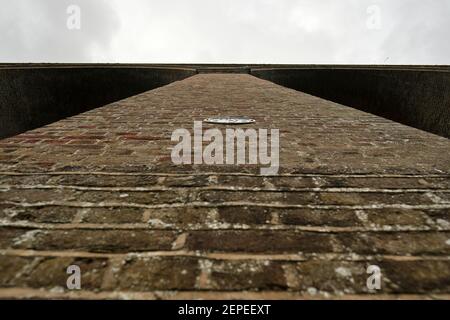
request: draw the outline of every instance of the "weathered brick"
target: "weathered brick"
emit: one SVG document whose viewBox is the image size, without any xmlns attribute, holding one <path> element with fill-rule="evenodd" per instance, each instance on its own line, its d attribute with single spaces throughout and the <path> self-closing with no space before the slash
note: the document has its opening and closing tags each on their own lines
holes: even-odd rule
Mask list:
<svg viewBox="0 0 450 320">
<path fill-rule="evenodd" d="M 41 223 L 68 223 L 72 222 L 79 209 L 75 208 L 67 207 L 34 207 L 30 208 L 22 207 L 16 207 L 12 205 L 8 205 L 8 207 L 5 206 L 3 210 L 1 208 L 4 206 L 0 206 L 0 208 L 3 212 L 3 217 L 10 221 L 23 221 Z"/>
<path fill-rule="evenodd" d="M 344 193 L 324 192 L 320 194 L 320 203 L 326 204 L 345 205 L 361 205 L 384 204 L 408 204 L 413 205 L 418 203 L 425 204 L 431 204 L 433 203 L 425 194 L 405 193 L 394 194 L 377 192 L 371 193 L 353 193 L 355 192 Z"/>
<path fill-rule="evenodd" d="M 403 261 L 399 262 L 393 261 L 383 261 L 379 262 L 382 273 L 389 281 L 383 281 L 388 291 L 396 293 L 446 293 L 450 292 L 450 261 L 429 261 Z"/>
<path fill-rule="evenodd" d="M 351 252 L 361 254 L 377 254 L 400 255 L 446 255 L 450 254 L 450 247 L 447 243 L 450 238 L 450 233 L 446 232 L 408 232 L 382 233 L 384 232 L 362 233 L 344 233 L 336 236 L 342 247 L 345 252 Z"/>
<path fill-rule="evenodd" d="M 265 208 L 263 207 L 257 207 L 246 206 L 242 207 L 222 207 L 218 208 L 218 218 L 220 222 L 232 223 L 237 224 L 246 224 L 250 225 L 255 224 L 270 224 L 272 217 L 271 212 L 276 211 L 276 209 Z"/>
<path fill-rule="evenodd" d="M 318 179 L 311 177 L 297 177 L 293 176 L 295 177 L 267 177 L 265 180 L 268 185 L 269 186 L 273 185 L 274 187 L 278 189 L 297 188 L 312 188 L 317 187 L 317 184 L 316 180 Z"/>
<path fill-rule="evenodd" d="M 236 202 L 243 201 L 250 202 L 273 203 L 281 203 L 299 205 L 315 204 L 330 205 L 359 205 L 392 204 L 415 204 L 419 203 L 428 204 L 433 204 L 432 200 L 427 196 L 423 194 L 405 193 L 396 194 L 384 193 L 328 192 L 275 192 L 261 191 L 257 192 L 249 191 L 232 191 L 224 190 L 222 191 L 200 191 L 196 196 L 198 201 L 219 202 Z"/>
<path fill-rule="evenodd" d="M 85 223 L 92 223 L 101 224 L 105 223 L 110 224 L 133 223 L 142 223 L 144 209 L 138 208 L 87 208 L 83 209 L 78 209 L 81 213 L 81 217 L 80 222 Z"/>
<path fill-rule="evenodd" d="M 192 250 L 242 252 L 277 253 L 289 252 L 292 253 L 296 252 L 313 253 L 329 252 L 333 251 L 333 235 L 305 232 L 281 231 L 267 231 L 245 230 L 237 231 L 220 230 L 216 231 L 200 231 L 190 232 L 186 244 L 187 248 Z"/>
<path fill-rule="evenodd" d="M 440 210 L 427 210 L 426 213 L 429 217 L 437 223 L 438 223 L 445 226 L 450 226 L 450 209 L 442 209 Z"/>
<path fill-rule="evenodd" d="M 26 233 L 27 229 L 26 229 L 25 229 L 4 227 L 0 229 L 0 248 L 6 248 L 10 247 L 14 239 L 18 239 Z"/>
<path fill-rule="evenodd" d="M 424 210 L 404 209 L 385 209 L 381 210 L 367 210 L 360 213 L 361 220 L 366 220 L 366 223 L 370 225 L 394 227 L 403 226 L 407 225 L 421 227 L 426 226 L 427 221 L 427 217 Z"/>
<path fill-rule="evenodd" d="M 343 178 L 337 177 L 329 177 L 323 176 L 316 180 L 318 182 L 318 186 L 323 187 L 369 188 L 382 189 L 422 189 L 449 188 L 449 179 L 445 178 L 425 177 L 426 178 L 418 177 L 366 177 L 362 175 L 361 177 L 347 177 Z"/>
<path fill-rule="evenodd" d="M 170 231 L 120 230 L 25 230 L 17 230 L 8 228 L 7 230 L 15 236 L 14 238 L 8 237 L 9 241 L 0 242 L 3 248 L 27 249 L 40 250 L 72 250 L 98 252 L 127 252 L 142 251 L 171 250 L 172 244 L 176 239 L 178 233 Z"/>
<path fill-rule="evenodd" d="M 217 183 L 218 185 L 229 186 L 238 186 L 244 188 L 244 187 L 251 188 L 261 187 L 264 180 L 260 177 L 235 176 L 230 176 L 220 175 L 221 176 L 217 176 Z"/>
<path fill-rule="evenodd" d="M 39 257 L 35 259 L 35 266 L 30 270 L 21 273 L 9 284 L 19 287 L 44 288 L 50 289 L 55 288 L 67 289 L 67 279 L 71 274 L 67 274 L 67 268 L 72 265 L 80 266 L 81 284 L 81 290 L 100 290 L 104 274 L 108 264 L 108 260 L 100 258 L 73 258 L 67 257 L 43 258 Z"/>
<path fill-rule="evenodd" d="M 362 293 L 367 292 L 366 282 L 368 275 L 366 273 L 366 263 L 362 262 L 332 261 L 314 260 L 316 261 L 310 261 L 295 263 L 287 263 L 283 264 L 288 284 L 290 289 L 312 293 L 316 293 L 320 291 L 329 292 L 336 294 L 353 293 Z"/>
<path fill-rule="evenodd" d="M 117 283 L 115 288 L 122 290 L 144 291 L 153 290 L 195 290 L 196 279 L 199 274 L 199 266 L 196 258 L 182 257 L 153 257 L 149 258 L 129 258 L 123 261 L 118 271 L 113 275 Z"/>
<path fill-rule="evenodd" d="M 208 222 L 213 222 L 216 220 L 211 220 L 211 208 L 193 207 L 182 207 L 180 208 L 170 208 L 150 209 L 146 209 L 144 215 L 147 221 L 142 221 L 148 223 L 152 225 L 169 225 L 181 228 L 196 224 L 204 224 Z"/>
<path fill-rule="evenodd" d="M 225 202 L 239 202 L 243 201 L 247 202 L 266 203 L 285 203 L 287 202 L 293 204 L 310 204 L 316 202 L 317 195 L 313 193 L 295 193 L 269 192 L 229 191 L 200 191 L 197 196 L 197 200 L 216 203 Z"/>
<path fill-rule="evenodd" d="M 0 287 L 9 287 L 13 285 L 16 278 L 16 275 L 20 273 L 25 267 L 31 263 L 32 258 L 16 257 L 14 256 L 0 255 Z"/>
<path fill-rule="evenodd" d="M 200 187 L 207 186 L 209 183 L 208 176 L 184 176 L 180 177 L 169 176 L 165 177 L 161 184 L 162 185 L 166 187 Z"/>
<path fill-rule="evenodd" d="M 279 216 L 280 223 L 286 224 L 299 225 L 324 226 L 349 227 L 360 227 L 364 226 L 371 227 L 391 227 L 411 226 L 422 227 L 426 226 L 427 220 L 427 216 L 424 210 L 402 209 L 394 209 L 386 208 L 384 209 L 356 210 L 344 209 L 329 209 L 325 210 L 315 209 L 271 209 L 270 212 L 276 212 Z"/>
<path fill-rule="evenodd" d="M 153 176 L 118 176 L 97 175 L 89 174 L 83 175 L 64 175 L 54 176 L 50 177 L 47 183 L 54 185 L 70 185 L 92 187 L 147 187 L 155 185 L 157 182 L 157 177 Z"/>
<path fill-rule="evenodd" d="M 300 225 L 323 226 L 335 226 L 339 227 L 360 226 L 363 224 L 358 218 L 355 210 L 322 210 L 300 209 L 279 209 L 270 211 L 277 212 L 279 216 L 280 223 L 291 225 Z"/>
<path fill-rule="evenodd" d="M 0 201 L 3 200 L 32 203 L 36 202 L 55 201 L 78 202 L 91 202 L 96 203 L 103 202 L 149 204 L 160 204 L 169 203 L 186 202 L 188 196 L 187 192 L 180 190 L 156 191 L 112 191 L 82 190 L 64 189 L 54 188 L 56 189 L 13 189 L 0 193 Z"/>
<path fill-rule="evenodd" d="M 200 289 L 227 290 L 283 290 L 287 289 L 286 280 L 281 264 L 267 260 L 259 260 L 255 261 L 251 260 L 239 261 L 210 261 L 200 261 L 208 278 Z"/>
<path fill-rule="evenodd" d="M 290 289 L 295 290 L 313 292 L 327 292 L 338 294 L 390 293 L 402 294 L 421 293 L 447 293 L 450 285 L 449 279 L 450 261 L 444 261 L 423 260 L 413 261 L 378 260 L 372 261 L 333 261 L 314 260 L 305 262 L 291 263 L 282 263 Z M 368 278 L 371 274 L 367 273 L 367 269 L 369 265 L 375 265 L 380 268 L 381 276 L 381 286 L 380 290 L 368 290 L 366 283 Z"/>
</svg>

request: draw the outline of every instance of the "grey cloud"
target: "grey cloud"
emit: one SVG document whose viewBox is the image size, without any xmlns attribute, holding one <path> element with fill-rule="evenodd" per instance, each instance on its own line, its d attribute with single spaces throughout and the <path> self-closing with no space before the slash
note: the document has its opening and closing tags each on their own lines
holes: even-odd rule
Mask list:
<svg viewBox="0 0 450 320">
<path fill-rule="evenodd" d="M 7 1 L 3 0 L 0 16 L 0 61 L 5 62 L 87 62 L 92 61 L 93 53 L 97 50 L 108 50 L 114 34 L 119 28 L 120 22 L 115 12 L 107 0 L 21 0 Z M 80 6 L 81 12 L 81 30 L 69 30 L 66 23 L 69 16 L 67 9 L 71 4 Z"/>
<path fill-rule="evenodd" d="M 0 60 L 25 61 L 50 61 L 131 62 L 282 63 L 361 63 L 450 64 L 450 43 L 447 39 L 450 28 L 450 5 L 448 0 L 423 1 L 419 0 L 196 0 L 154 0 L 64 1 L 58 0 L 50 1 L 22 0 L 6 5 L 7 11 L 14 7 L 15 11 L 8 13 L 0 13 L 0 28 L 10 32 L 0 34 L 1 45 Z M 70 32 L 65 27 L 65 7 L 71 2 L 80 4 L 83 10 L 83 29 L 79 32 Z M 366 9 L 372 5 L 379 6 L 381 19 L 380 29 L 374 30 L 367 27 L 368 14 Z M 31 9 L 24 8 L 24 3 L 35 3 Z"/>
</svg>

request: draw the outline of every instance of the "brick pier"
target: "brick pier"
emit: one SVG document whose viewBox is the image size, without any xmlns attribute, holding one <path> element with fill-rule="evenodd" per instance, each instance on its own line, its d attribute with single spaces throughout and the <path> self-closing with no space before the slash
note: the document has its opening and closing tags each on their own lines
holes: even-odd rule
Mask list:
<svg viewBox="0 0 450 320">
<path fill-rule="evenodd" d="M 190 78 L 0 141 L 0 298 L 146 298 L 150 299 L 205 298 L 259 298 L 268 299 L 313 298 L 450 298 L 450 140 L 341 105 L 279 86 L 246 74 L 200 74 Z M 179 127 L 192 130 L 193 122 L 218 115 L 240 115 L 255 118 L 257 123 L 241 127 L 280 129 L 280 170 L 277 176 L 262 177 L 257 166 L 175 166 L 170 160 L 171 132 Z M 82 273 L 82 291 L 66 290 L 66 268 L 73 264 L 80 265 Z M 378 264 L 382 273 L 382 287 L 380 291 L 368 292 L 366 267 Z M 205 128 L 224 127 L 204 124 Z"/>
</svg>

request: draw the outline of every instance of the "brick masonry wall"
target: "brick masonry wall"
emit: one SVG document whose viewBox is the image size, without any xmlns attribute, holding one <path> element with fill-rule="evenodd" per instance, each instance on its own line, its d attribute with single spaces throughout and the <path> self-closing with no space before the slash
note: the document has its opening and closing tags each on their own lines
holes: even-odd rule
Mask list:
<svg viewBox="0 0 450 320">
<path fill-rule="evenodd" d="M 141 93 L 196 74 L 195 69 L 183 68 L 163 68 L 139 66 L 97 65 L 17 65 L 0 65 L 0 138 L 5 138 L 81 113 L 117 100 Z"/>
<path fill-rule="evenodd" d="M 258 68 L 252 69 L 251 74 L 287 87 L 314 95 L 411 126 L 446 137 L 450 139 L 450 73 L 447 67 L 423 68 L 419 67 L 393 66 L 389 68 L 372 66 L 361 67 L 341 66 L 317 66 L 316 68 L 304 67 L 288 69 L 278 68 L 266 69 Z"/>
<path fill-rule="evenodd" d="M 0 297 L 83 298 L 264 298 L 268 299 L 327 298 L 450 298 L 450 140 L 243 74 L 201 74 L 190 78 L 0 141 Z M 179 128 L 192 129 L 193 121 L 219 115 L 243 115 L 256 119 L 256 123 L 242 128 L 280 128 L 280 171 L 276 176 L 260 177 L 258 166 L 173 165 L 170 158 L 172 130 Z M 82 272 L 82 291 L 66 290 L 66 267 L 72 264 L 80 265 Z M 368 292 L 366 268 L 372 264 L 380 266 L 382 273 L 382 290 Z M 204 124 L 205 128 L 226 127 Z"/>
</svg>

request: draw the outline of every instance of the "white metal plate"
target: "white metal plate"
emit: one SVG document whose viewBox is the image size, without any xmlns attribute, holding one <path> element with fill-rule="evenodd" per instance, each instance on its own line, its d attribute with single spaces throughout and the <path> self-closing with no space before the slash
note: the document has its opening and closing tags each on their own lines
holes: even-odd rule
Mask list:
<svg viewBox="0 0 450 320">
<path fill-rule="evenodd" d="M 242 124 L 248 124 L 256 122 L 254 121 L 256 120 L 247 117 L 233 116 L 226 116 L 224 117 L 213 117 L 205 119 L 204 122 L 208 123 L 217 124 L 233 124 L 237 125 Z"/>
</svg>

